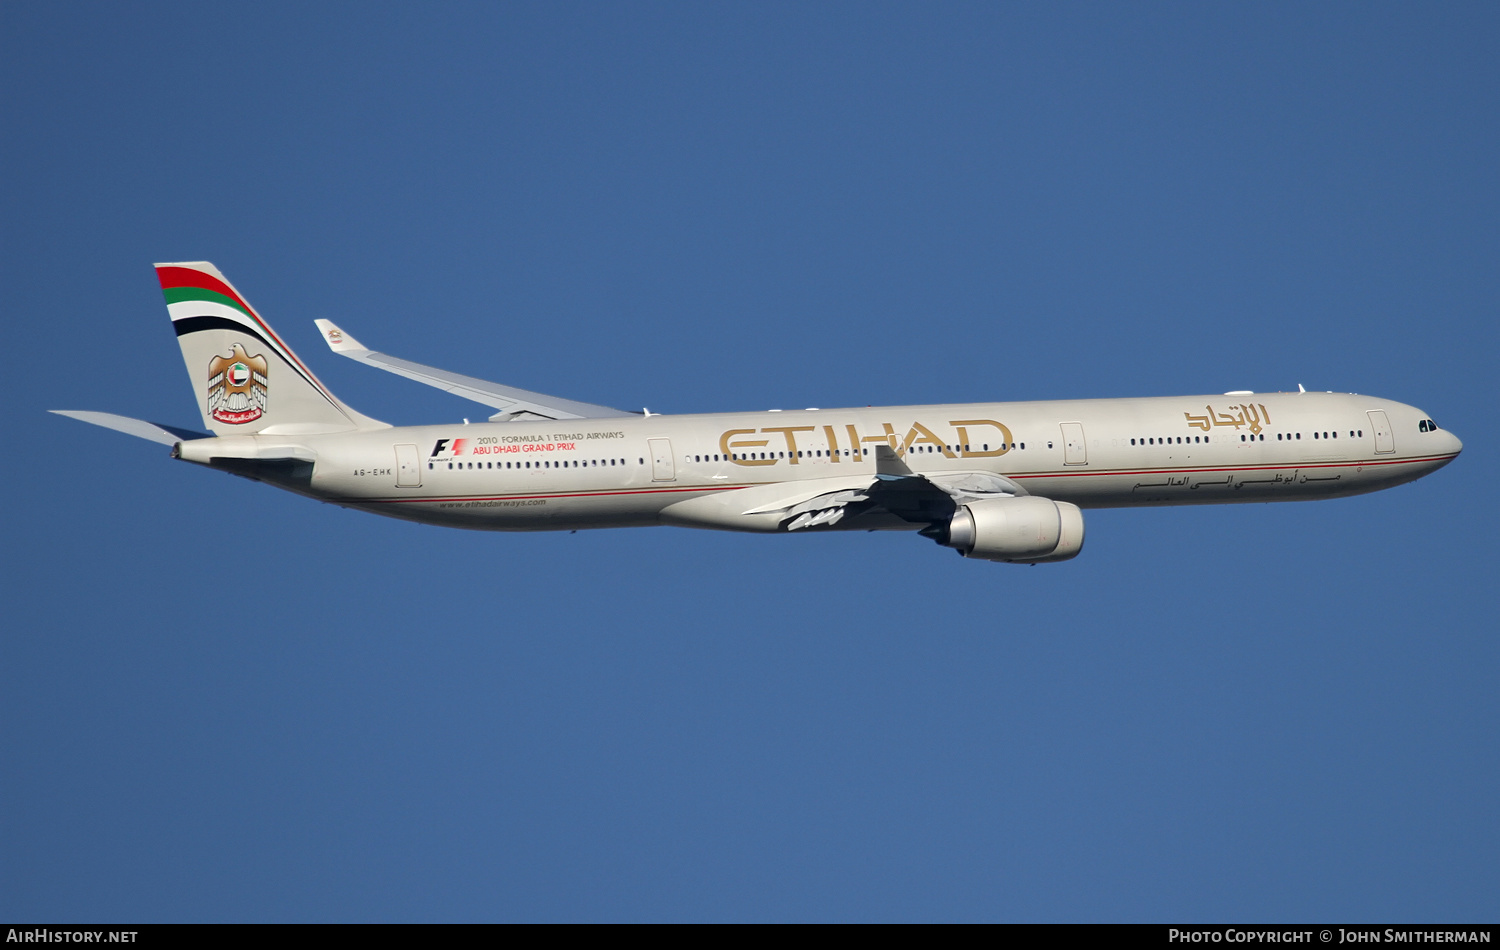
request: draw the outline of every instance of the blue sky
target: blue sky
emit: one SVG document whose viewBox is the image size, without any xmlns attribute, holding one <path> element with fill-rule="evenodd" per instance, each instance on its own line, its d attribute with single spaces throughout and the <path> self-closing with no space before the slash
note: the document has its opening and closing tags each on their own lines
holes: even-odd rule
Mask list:
<svg viewBox="0 0 1500 950">
<path fill-rule="evenodd" d="M 1493 4 L 8 4 L 0 5 L 0 274 L 14 347 L 0 377 L 8 445 L 0 749 L 0 917 L 16 920 L 800 920 L 1493 921 L 1500 911 L 1495 488 L 1487 415 L 1496 351 L 1498 13 Z M 969 562 L 912 535 L 742 536 L 670 529 L 510 535 L 446 531 L 359 515 L 170 461 L 163 448 L 44 413 L 78 407 L 195 425 L 192 396 L 150 264 L 211 259 L 348 403 L 397 425 L 481 417 L 482 408 L 328 355 L 310 321 L 327 316 L 380 350 L 544 392 L 657 412 L 1311 389 L 1363 392 L 1416 404 L 1466 441 L 1464 457 L 1426 480 L 1375 495 L 1313 504 L 1091 512 L 1080 558 L 1033 568 Z"/>
</svg>

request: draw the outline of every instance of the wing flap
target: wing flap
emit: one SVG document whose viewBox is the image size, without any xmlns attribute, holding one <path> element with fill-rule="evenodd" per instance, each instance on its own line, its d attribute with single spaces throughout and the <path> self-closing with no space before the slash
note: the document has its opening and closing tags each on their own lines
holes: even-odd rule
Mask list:
<svg viewBox="0 0 1500 950">
<path fill-rule="evenodd" d="M 334 353 L 500 410 L 490 421 L 505 421 L 520 418 L 566 419 L 620 417 L 635 414 L 609 407 L 570 400 L 526 390 L 444 370 L 370 350 L 330 321 L 319 319 L 314 322 Z"/>
<path fill-rule="evenodd" d="M 979 499 L 1007 496 L 1024 496 L 1029 494 L 1025 488 L 1007 477 L 989 472 L 977 471 L 952 473 L 930 474 L 925 476 L 928 481 L 942 490 L 960 504 Z"/>
<path fill-rule="evenodd" d="M 883 512 L 915 525 L 946 524 L 959 505 L 980 499 L 1027 494 L 1024 489 L 1009 479 L 991 472 L 977 471 L 922 475 L 914 473 L 893 455 L 888 460 L 877 457 L 878 471 L 832 477 L 765 484 L 682 501 L 662 511 L 664 523 L 749 531 L 791 531 L 830 526 L 862 514 Z"/>
<path fill-rule="evenodd" d="M 839 504 L 866 499 L 853 497 L 867 491 L 872 479 L 869 475 L 848 476 L 816 479 L 799 482 L 779 483 L 743 491 L 737 496 L 740 502 L 750 501 L 759 503 L 741 511 L 744 516 L 775 513 L 796 514 L 808 510 L 807 506 L 826 507 L 825 503 L 837 498 Z"/>
</svg>

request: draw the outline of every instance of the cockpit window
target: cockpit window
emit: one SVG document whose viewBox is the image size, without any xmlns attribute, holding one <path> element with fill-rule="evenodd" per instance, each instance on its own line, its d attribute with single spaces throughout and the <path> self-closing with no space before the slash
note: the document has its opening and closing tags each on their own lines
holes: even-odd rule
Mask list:
<svg viewBox="0 0 1500 950">
<path fill-rule="evenodd" d="M 1434 431 L 1438 431 L 1439 427 L 1432 419 L 1424 419 L 1419 424 L 1419 431 L 1425 432 Z"/>
<path fill-rule="evenodd" d="M 1424 419 L 1419 422 L 1419 432 L 1425 432 L 1429 431 L 1428 426 L 1428 421 Z"/>
</svg>

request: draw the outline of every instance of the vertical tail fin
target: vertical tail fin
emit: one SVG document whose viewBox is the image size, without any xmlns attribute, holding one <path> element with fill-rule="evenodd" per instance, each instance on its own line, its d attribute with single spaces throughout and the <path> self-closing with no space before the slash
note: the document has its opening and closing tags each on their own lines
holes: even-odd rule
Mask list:
<svg viewBox="0 0 1500 950">
<path fill-rule="evenodd" d="M 217 435 L 251 434 L 269 429 L 288 434 L 383 428 L 386 424 L 366 417 L 342 403 L 314 375 L 210 262 L 155 264 L 185 362 L 196 391 L 205 425 Z"/>
</svg>

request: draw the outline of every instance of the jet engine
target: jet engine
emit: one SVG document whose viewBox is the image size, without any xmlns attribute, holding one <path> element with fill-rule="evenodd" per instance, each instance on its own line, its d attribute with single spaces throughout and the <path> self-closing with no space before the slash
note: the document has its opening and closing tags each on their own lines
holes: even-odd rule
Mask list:
<svg viewBox="0 0 1500 950">
<path fill-rule="evenodd" d="M 1014 563 L 1038 563 L 1071 559 L 1080 552 L 1085 537 L 1082 512 L 1076 505 L 1033 496 L 1021 496 L 974 501 L 958 507 L 947 526 L 935 525 L 923 532 L 966 557 Z"/>
</svg>

